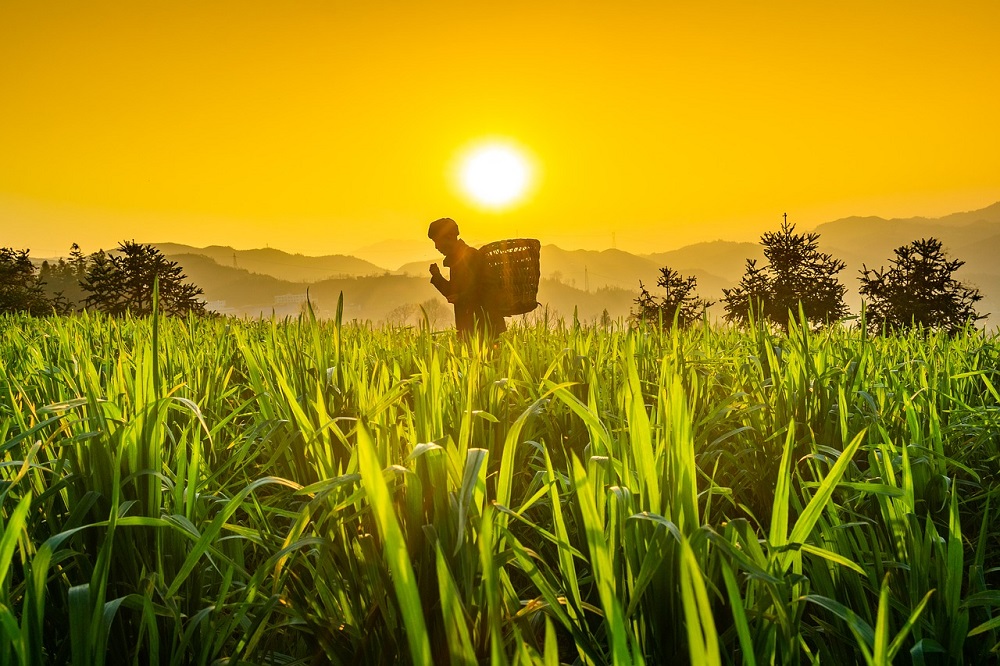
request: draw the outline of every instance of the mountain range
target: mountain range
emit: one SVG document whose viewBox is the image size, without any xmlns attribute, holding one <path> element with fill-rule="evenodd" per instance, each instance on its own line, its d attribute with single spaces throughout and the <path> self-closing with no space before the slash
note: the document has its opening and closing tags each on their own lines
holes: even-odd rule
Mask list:
<svg viewBox="0 0 1000 666">
<path fill-rule="evenodd" d="M 388 241 L 359 251 L 366 259 L 347 254 L 312 257 L 272 249 L 238 250 L 223 245 L 199 248 L 172 243 L 154 243 L 164 254 L 181 264 L 193 282 L 203 288 L 211 308 L 238 315 L 292 314 L 300 310 L 307 291 L 320 315 L 330 315 L 343 291 L 346 317 L 377 322 L 388 320 L 415 321 L 420 303 L 438 313 L 445 304 L 427 280 L 428 265 L 441 259 L 416 241 Z M 542 245 L 539 300 L 551 314 L 571 316 L 575 310 L 582 320 L 593 320 L 605 314 L 613 318 L 627 316 L 641 284 L 655 294 L 660 267 L 668 266 L 684 275 L 695 275 L 701 297 L 719 301 L 723 289 L 733 287 L 743 274 L 747 260 L 765 261 L 760 244 L 719 240 L 695 244 L 667 252 L 636 254 L 618 250 L 568 250 L 552 245 Z M 1000 323 L 1000 212 L 1000 202 L 983 209 L 935 218 L 884 219 L 876 217 L 850 217 L 818 225 L 819 249 L 845 261 L 847 267 L 839 276 L 848 288 L 847 302 L 855 311 L 860 303 L 856 291 L 859 269 L 889 265 L 894 249 L 919 238 L 936 237 L 942 241 L 949 256 L 967 262 L 956 275 L 979 288 L 984 297 L 977 309 L 993 314 L 987 325 Z M 423 250 L 423 258 L 393 267 L 376 263 L 381 248 L 385 258 L 403 259 Z"/>
</svg>

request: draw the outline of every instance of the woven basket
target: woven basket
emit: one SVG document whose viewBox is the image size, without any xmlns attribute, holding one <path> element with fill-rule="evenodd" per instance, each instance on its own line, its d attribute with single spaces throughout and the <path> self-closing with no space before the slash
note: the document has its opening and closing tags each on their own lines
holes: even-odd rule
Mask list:
<svg viewBox="0 0 1000 666">
<path fill-rule="evenodd" d="M 490 243 L 481 247 L 480 251 L 486 264 L 491 284 L 490 292 L 495 307 L 504 317 L 522 314 L 532 311 L 538 306 L 537 293 L 540 275 L 540 242 L 535 239 L 509 239 Z"/>
</svg>

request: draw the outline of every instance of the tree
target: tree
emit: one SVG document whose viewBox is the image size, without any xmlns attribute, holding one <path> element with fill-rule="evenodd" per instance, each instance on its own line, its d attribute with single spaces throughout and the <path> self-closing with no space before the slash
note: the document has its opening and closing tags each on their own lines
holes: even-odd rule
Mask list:
<svg viewBox="0 0 1000 666">
<path fill-rule="evenodd" d="M 51 264 L 47 261 L 43 262 L 39 272 L 39 277 L 50 300 L 61 307 L 66 312 L 71 312 L 83 309 L 88 294 L 82 289 L 82 283 L 86 277 L 88 266 L 88 259 L 83 253 L 78 244 L 74 243 L 71 248 L 68 260 L 61 258 L 56 262 Z"/>
<path fill-rule="evenodd" d="M 662 323 L 663 327 L 672 327 L 675 319 L 679 327 L 684 328 L 701 319 L 706 309 L 715 303 L 697 297 L 694 292 L 697 285 L 697 278 L 693 276 L 683 277 L 676 271 L 668 267 L 662 267 L 656 284 L 666 290 L 666 295 L 658 298 L 650 294 L 640 280 L 640 295 L 633 301 L 639 308 L 631 313 L 631 317 L 634 322 L 645 321 Z"/>
<path fill-rule="evenodd" d="M 46 296 L 43 286 L 30 259 L 28 250 L 16 250 L 9 248 L 0 248 L 0 312 L 25 312 L 35 315 L 44 315 L 53 313 L 53 305 Z"/>
<path fill-rule="evenodd" d="M 81 287 L 89 294 L 85 300 L 86 305 L 113 315 L 121 315 L 127 312 L 140 316 L 150 314 L 152 310 L 154 283 L 158 278 L 160 308 L 163 313 L 176 315 L 190 313 L 205 314 L 205 301 L 197 298 L 204 292 L 201 288 L 184 282 L 187 278 L 178 262 L 170 261 L 155 247 L 130 241 L 120 243 L 115 254 L 100 251 L 92 255 Z"/>
<path fill-rule="evenodd" d="M 864 265 L 861 271 L 859 293 L 866 298 L 866 319 L 870 330 L 877 332 L 885 328 L 896 330 L 912 326 L 944 329 L 951 333 L 957 332 L 968 323 L 986 317 L 977 313 L 973 305 L 983 298 L 978 290 L 957 281 L 952 274 L 965 263 L 959 260 L 949 260 L 942 248 L 942 241 L 932 238 L 911 241 L 909 245 L 896 248 L 889 269 L 869 269 Z"/>
<path fill-rule="evenodd" d="M 821 325 L 844 317 L 849 312 L 843 300 L 846 287 L 838 281 L 837 274 L 845 268 L 844 262 L 818 250 L 818 234 L 813 232 L 801 234 L 794 233 L 795 225 L 790 225 L 785 219 L 779 232 L 765 232 L 760 239 L 768 265 L 758 268 L 755 260 L 747 260 L 746 271 L 739 284 L 732 289 L 724 289 L 725 320 L 747 325 L 752 315 L 767 320 L 787 330 L 789 315 L 796 318 L 800 305 L 807 321 Z"/>
<path fill-rule="evenodd" d="M 385 316 L 384 322 L 402 326 L 408 325 L 410 319 L 419 312 L 418 305 L 411 303 L 405 303 L 397 306 L 388 312 Z"/>
<path fill-rule="evenodd" d="M 449 319 L 452 314 L 451 309 L 447 306 L 445 301 L 439 298 L 433 298 L 425 301 L 418 306 L 423 310 L 423 315 L 426 315 L 427 322 L 431 329 L 435 329 L 439 323 Z"/>
</svg>

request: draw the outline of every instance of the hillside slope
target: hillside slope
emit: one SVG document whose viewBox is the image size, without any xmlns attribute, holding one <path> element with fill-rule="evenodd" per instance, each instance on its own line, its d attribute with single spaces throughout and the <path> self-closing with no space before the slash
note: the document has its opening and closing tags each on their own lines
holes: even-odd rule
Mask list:
<svg viewBox="0 0 1000 666">
<path fill-rule="evenodd" d="M 273 248 L 238 250 L 228 246 L 211 246 L 199 248 L 173 243 L 153 243 L 167 257 L 197 254 L 211 258 L 218 264 L 246 270 L 250 272 L 295 282 L 302 281 L 316 281 L 334 277 L 352 277 L 376 275 L 388 272 L 384 268 L 352 256 L 344 255 L 309 256 L 289 253 Z"/>
<path fill-rule="evenodd" d="M 340 292 L 344 293 L 347 317 L 377 322 L 398 314 L 398 308 L 442 300 L 427 281 L 428 263 L 442 261 L 430 251 L 426 260 L 404 264 L 394 275 L 372 262 L 347 256 L 307 257 L 270 249 L 239 251 L 223 246 L 201 248 L 165 243 L 157 245 L 165 254 L 181 263 L 193 281 L 205 290 L 205 297 L 223 311 L 244 315 L 294 314 L 301 310 L 307 287 L 320 314 L 332 316 Z M 687 246 L 673 251 L 639 255 L 617 250 L 566 250 L 553 245 L 542 245 L 539 301 L 560 315 L 570 317 L 576 307 L 582 320 L 593 320 L 606 311 L 613 318 L 627 316 L 642 283 L 655 295 L 659 269 L 664 266 L 697 278 L 699 296 L 716 301 L 742 277 L 748 258 L 764 264 L 763 249 L 759 243 L 716 241 Z M 919 238 L 933 236 L 942 240 L 949 255 L 967 262 L 957 275 L 980 289 L 984 297 L 979 311 L 993 313 L 988 326 L 1000 320 L 1000 202 L 979 211 L 962 212 L 940 218 L 885 219 L 874 217 L 850 217 L 819 225 L 819 249 L 845 261 L 848 266 L 839 276 L 848 289 L 846 300 L 855 313 L 859 306 L 858 277 L 861 266 L 887 266 L 895 248 Z M 719 304 L 712 311 L 721 312 Z"/>
</svg>

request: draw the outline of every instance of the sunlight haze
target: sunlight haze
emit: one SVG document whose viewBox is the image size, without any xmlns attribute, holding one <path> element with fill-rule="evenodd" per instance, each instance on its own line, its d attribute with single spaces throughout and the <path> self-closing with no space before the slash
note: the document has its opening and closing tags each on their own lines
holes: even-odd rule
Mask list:
<svg viewBox="0 0 1000 666">
<path fill-rule="evenodd" d="M 463 191 L 477 203 L 488 209 L 499 210 L 515 205 L 524 197 L 531 182 L 532 174 L 527 160 L 517 148 L 504 141 L 492 141 L 480 144 L 468 151 L 462 158 L 459 177 Z"/>
<path fill-rule="evenodd" d="M 566 247 L 654 252 L 714 239 L 752 240 L 780 224 L 782 213 L 804 228 L 849 215 L 934 216 L 981 208 L 1000 200 L 1000 134 L 997 130 L 1000 2 L 799 3 L 508 3 L 488 6 L 463 3 L 222 2 L 48 2 L 5 0 L 0 9 L 0 246 L 30 248 L 34 257 L 65 254 L 73 241 L 89 252 L 128 239 L 253 248 L 268 246 L 313 255 L 342 253 L 388 241 L 424 241 L 428 221 L 447 215 L 459 221 L 465 235 L 480 242 L 519 235 Z M 454 186 L 454 166 L 472 145 L 498 136 L 527 151 L 531 172 L 545 175 L 527 183 L 528 197 Z"/>
</svg>

